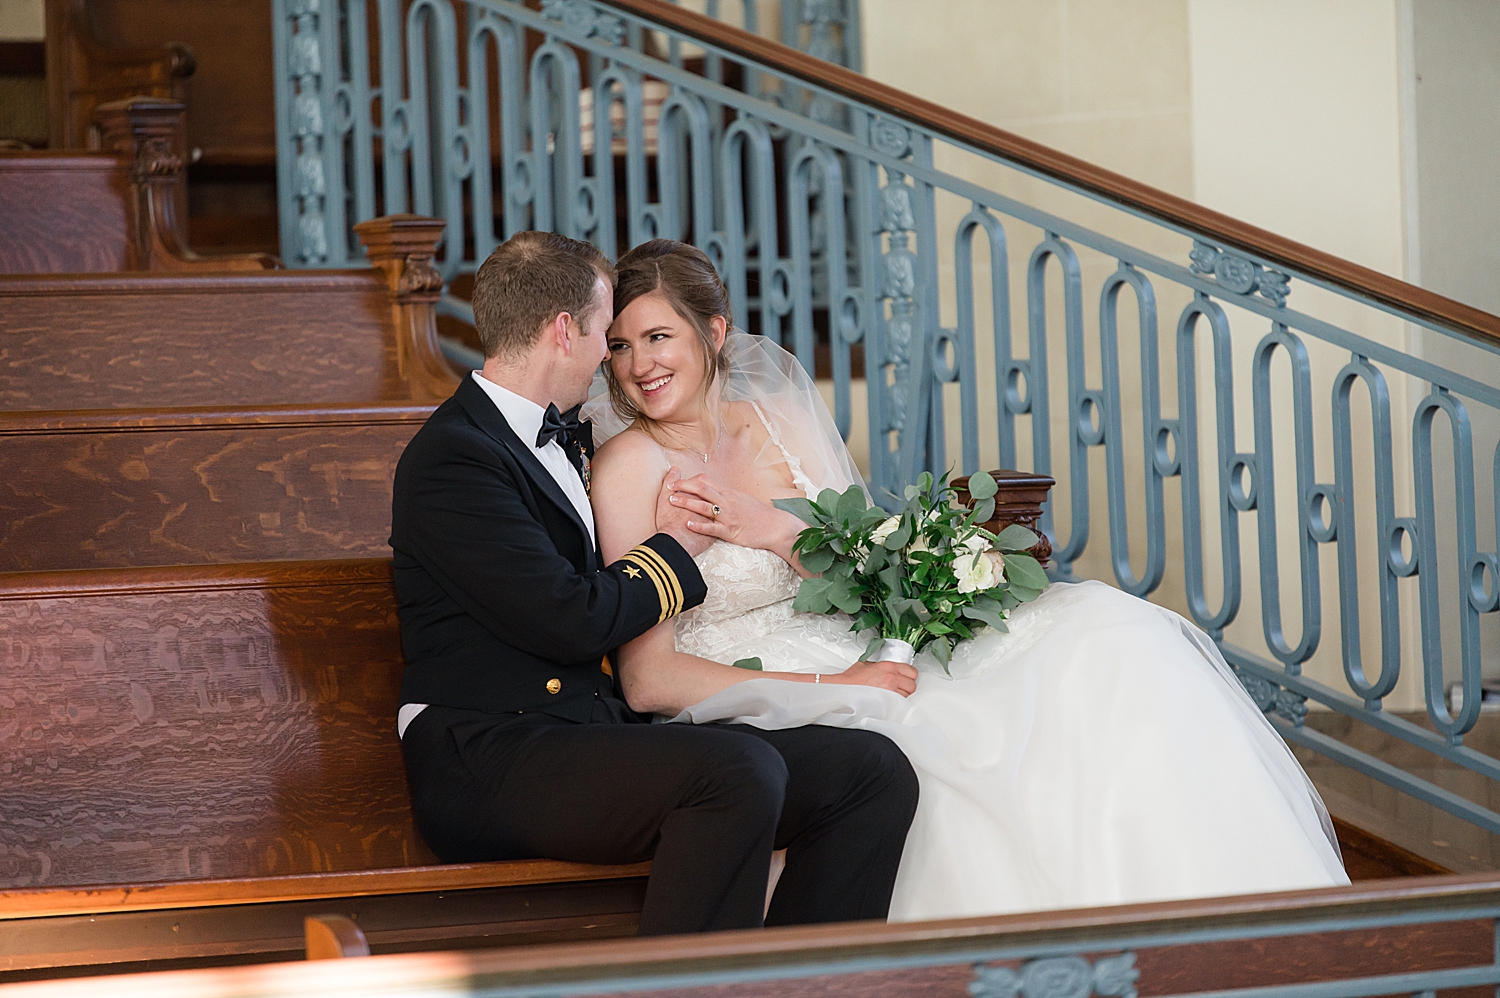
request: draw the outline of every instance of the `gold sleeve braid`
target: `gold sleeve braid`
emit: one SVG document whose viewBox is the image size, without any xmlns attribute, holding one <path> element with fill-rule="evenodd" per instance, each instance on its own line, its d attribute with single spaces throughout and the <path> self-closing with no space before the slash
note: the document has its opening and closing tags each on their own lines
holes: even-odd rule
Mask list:
<svg viewBox="0 0 1500 998">
<path fill-rule="evenodd" d="M 621 559 L 642 569 L 656 587 L 661 609 L 658 623 L 678 614 L 683 610 L 684 597 L 681 585 L 675 573 L 662 556 L 649 547 L 642 545 L 629 550 Z"/>
</svg>

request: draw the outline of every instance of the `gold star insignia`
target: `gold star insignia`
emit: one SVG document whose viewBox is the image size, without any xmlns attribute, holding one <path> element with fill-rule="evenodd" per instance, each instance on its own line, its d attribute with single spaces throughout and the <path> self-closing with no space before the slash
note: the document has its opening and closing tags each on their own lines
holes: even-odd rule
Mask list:
<svg viewBox="0 0 1500 998">
<path fill-rule="evenodd" d="M 632 579 L 637 579 L 641 577 L 641 571 L 632 565 L 627 565 L 624 569 L 625 573 Z"/>
</svg>

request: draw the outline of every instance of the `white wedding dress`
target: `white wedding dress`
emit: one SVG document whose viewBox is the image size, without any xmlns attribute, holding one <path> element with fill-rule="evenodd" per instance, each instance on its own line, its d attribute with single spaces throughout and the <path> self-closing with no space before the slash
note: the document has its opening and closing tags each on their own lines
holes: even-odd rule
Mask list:
<svg viewBox="0 0 1500 998">
<path fill-rule="evenodd" d="M 1333 886 L 1348 883 L 1322 802 L 1289 750 L 1237 682 L 1209 638 L 1180 616 L 1101 583 L 1057 584 L 1009 616 L 1009 634 L 990 631 L 957 646 L 948 675 L 930 654 L 918 655 L 918 689 L 908 698 L 870 687 L 759 679 L 741 683 L 685 710 L 674 721 L 734 721 L 771 729 L 815 723 L 863 728 L 885 734 L 904 750 L 920 778 L 920 805 L 904 851 L 890 914 L 893 922 Z M 726 664 L 757 655 L 768 671 L 841 672 L 860 656 L 868 641 L 849 632 L 849 617 L 800 614 L 790 608 L 800 580 L 785 563 L 771 553 L 717 542 L 696 560 L 709 589 L 706 602 L 676 619 L 677 649 Z M 800 488 L 812 492 L 795 459 L 786 455 Z"/>
</svg>

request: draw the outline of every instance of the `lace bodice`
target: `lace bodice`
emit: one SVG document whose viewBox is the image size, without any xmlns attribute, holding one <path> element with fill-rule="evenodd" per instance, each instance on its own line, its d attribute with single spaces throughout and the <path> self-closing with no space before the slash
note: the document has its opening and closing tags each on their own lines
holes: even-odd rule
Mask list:
<svg viewBox="0 0 1500 998">
<path fill-rule="evenodd" d="M 718 661 L 725 661 L 726 650 L 746 640 L 769 633 L 794 617 L 791 604 L 800 583 L 799 575 L 775 553 L 717 541 L 694 560 L 709 590 L 703 603 L 675 618 L 675 645 L 679 651 Z M 810 498 L 816 498 L 816 486 L 804 475 L 800 462 L 786 448 L 776 427 L 768 420 L 759 405 L 751 404 L 786 461 L 796 486 Z"/>
<path fill-rule="evenodd" d="M 782 559 L 768 551 L 747 548 L 723 542 L 716 542 L 694 561 L 708 586 L 705 602 L 675 618 L 675 642 L 677 650 L 716 661 L 725 661 L 726 650 L 747 640 L 771 632 L 791 619 L 794 614 L 791 604 L 800 582 L 799 577 Z"/>
</svg>

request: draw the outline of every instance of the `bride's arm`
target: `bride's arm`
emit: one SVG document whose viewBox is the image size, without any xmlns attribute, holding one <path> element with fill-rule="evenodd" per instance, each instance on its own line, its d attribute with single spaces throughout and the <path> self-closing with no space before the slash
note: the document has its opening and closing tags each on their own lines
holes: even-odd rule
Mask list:
<svg viewBox="0 0 1500 998">
<path fill-rule="evenodd" d="M 671 715 L 737 683 L 759 678 L 771 678 L 797 682 L 813 682 L 813 674 L 748 671 L 676 651 L 674 621 L 668 619 L 619 649 L 616 664 L 627 701 L 635 711 Z M 639 538 L 655 533 L 655 507 L 661 479 L 668 469 L 668 460 L 659 447 L 642 434 L 627 432 L 618 435 L 599 451 L 593 462 L 591 499 L 605 564 L 620 558 Z M 822 677 L 822 682 L 879 686 L 908 696 L 914 688 L 915 670 L 889 662 L 860 662 L 844 673 Z"/>
</svg>

